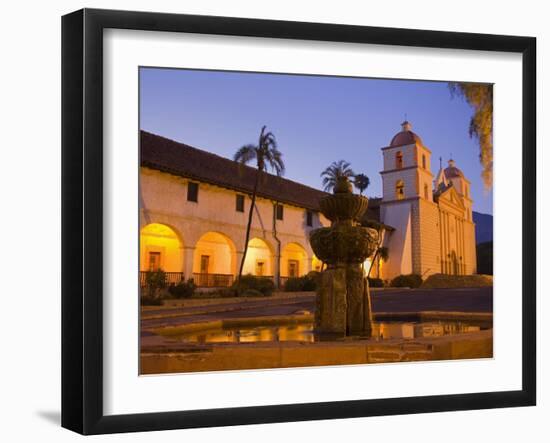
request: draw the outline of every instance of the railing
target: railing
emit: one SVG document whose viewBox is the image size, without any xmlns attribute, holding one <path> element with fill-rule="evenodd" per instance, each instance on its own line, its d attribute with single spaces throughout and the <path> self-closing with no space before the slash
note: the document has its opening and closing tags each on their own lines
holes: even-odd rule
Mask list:
<svg viewBox="0 0 550 443">
<path fill-rule="evenodd" d="M 165 281 L 168 286 L 172 285 L 176 285 L 181 282 L 185 280 L 184 272 L 165 272 Z M 147 275 L 150 271 L 140 271 L 140 286 L 145 288 L 147 280 Z"/>
<path fill-rule="evenodd" d="M 202 273 L 193 273 L 194 283 L 199 287 L 229 287 L 233 282 L 233 274 L 224 274 Z"/>
</svg>

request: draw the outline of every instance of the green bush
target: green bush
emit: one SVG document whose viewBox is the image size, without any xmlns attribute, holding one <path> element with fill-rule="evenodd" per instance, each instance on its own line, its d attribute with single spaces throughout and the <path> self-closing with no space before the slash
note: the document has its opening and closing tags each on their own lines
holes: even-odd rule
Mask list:
<svg viewBox="0 0 550 443">
<path fill-rule="evenodd" d="M 237 295 L 242 295 L 248 290 L 253 290 L 257 291 L 262 294 L 260 295 L 267 296 L 271 295 L 275 288 L 274 283 L 271 278 L 253 276 L 252 274 L 242 275 L 240 281 L 235 281 L 230 289 L 234 290 Z"/>
<path fill-rule="evenodd" d="M 390 285 L 393 287 L 402 287 L 417 288 L 422 285 L 422 277 L 417 274 L 408 274 L 406 275 L 400 275 L 396 277 L 391 281 Z"/>
<path fill-rule="evenodd" d="M 320 272 L 312 271 L 306 275 L 299 277 L 291 277 L 285 282 L 284 289 L 287 292 L 316 291 L 318 283 Z"/>
<path fill-rule="evenodd" d="M 384 287 L 384 282 L 382 279 L 378 278 L 373 278 L 369 277 L 368 279 L 369 283 L 369 287 L 374 288 L 379 288 Z"/>
<path fill-rule="evenodd" d="M 192 296 L 196 290 L 196 286 L 193 279 L 188 279 L 187 282 L 182 281 L 176 285 L 172 285 L 168 287 L 168 291 L 172 297 L 177 298 L 187 298 Z"/>
</svg>

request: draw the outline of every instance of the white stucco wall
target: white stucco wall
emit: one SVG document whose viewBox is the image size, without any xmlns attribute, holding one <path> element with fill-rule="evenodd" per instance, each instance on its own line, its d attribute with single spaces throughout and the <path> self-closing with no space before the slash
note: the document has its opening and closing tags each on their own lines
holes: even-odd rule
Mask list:
<svg viewBox="0 0 550 443">
<path fill-rule="evenodd" d="M 389 279 L 401 274 L 408 274 L 412 273 L 412 240 L 411 217 L 411 203 L 407 201 L 402 202 L 396 202 L 381 206 L 381 218 L 385 224 L 395 227 L 395 231 L 385 237 L 385 246 L 388 248 L 389 258 L 384 264 L 382 274 L 382 278 Z"/>
<path fill-rule="evenodd" d="M 200 253 L 196 252 L 197 243 L 202 236 L 209 232 L 216 232 L 223 235 L 231 246 L 228 250 L 234 250 L 235 258 L 229 266 L 217 253 L 213 251 L 212 272 L 230 269 L 236 273 L 236 263 L 240 263 L 244 249 L 245 236 L 248 213 L 251 201 L 249 196 L 245 196 L 245 212 L 236 211 L 236 191 L 223 188 L 204 183 L 199 183 L 198 202 L 187 201 L 187 184 L 190 180 L 141 166 L 140 175 L 140 226 L 143 227 L 151 223 L 161 223 L 170 227 L 176 232 L 182 243 L 183 267 L 186 273 L 198 272 L 200 265 Z M 296 244 L 303 248 L 304 254 L 300 268 L 300 275 L 310 270 L 313 253 L 307 236 L 311 230 L 323 226 L 331 224 L 323 215 L 313 212 L 313 227 L 306 226 L 306 209 L 284 204 L 284 220 L 276 220 L 276 229 L 282 255 L 288 245 Z M 273 251 L 273 261 L 276 262 L 277 244 L 273 231 L 273 201 L 258 197 L 253 215 L 250 239 L 258 238 L 264 241 L 270 251 Z M 248 261 L 245 272 L 254 270 L 254 263 Z M 286 275 L 287 265 L 281 262 L 281 275 Z M 270 263 L 270 273 L 275 271 L 274 266 Z M 206 244 L 201 244 L 202 249 L 208 249 Z"/>
</svg>

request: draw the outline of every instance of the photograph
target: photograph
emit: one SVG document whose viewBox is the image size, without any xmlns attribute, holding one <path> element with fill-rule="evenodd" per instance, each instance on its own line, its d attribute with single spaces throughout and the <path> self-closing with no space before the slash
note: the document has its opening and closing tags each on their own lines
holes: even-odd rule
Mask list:
<svg viewBox="0 0 550 443">
<path fill-rule="evenodd" d="M 139 150 L 139 253 L 139 375 L 415 362 L 493 358 L 493 84 L 483 83 L 171 68 L 159 66 L 139 66 L 139 132 L 135 149 Z"/>
</svg>

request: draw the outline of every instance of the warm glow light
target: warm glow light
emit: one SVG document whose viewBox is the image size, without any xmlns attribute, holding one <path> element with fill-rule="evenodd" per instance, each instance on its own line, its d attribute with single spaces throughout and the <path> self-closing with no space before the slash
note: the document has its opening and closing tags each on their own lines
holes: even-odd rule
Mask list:
<svg viewBox="0 0 550 443">
<path fill-rule="evenodd" d="M 321 271 L 322 269 L 322 261 L 318 259 L 315 255 L 313 255 L 312 260 L 312 271 Z"/>
<path fill-rule="evenodd" d="M 151 267 L 155 267 L 151 261 L 156 259 L 155 266 L 167 272 L 181 272 L 183 268 L 183 258 L 181 250 L 181 243 L 176 233 L 169 227 L 164 224 L 153 223 L 146 226 L 141 230 L 140 239 L 140 270 L 144 271 L 151 270 Z"/>
<path fill-rule="evenodd" d="M 235 249 L 232 242 L 225 236 L 216 232 L 208 232 L 201 236 L 197 244 L 194 252 L 193 269 L 193 273 L 210 274 L 223 274 L 227 275 L 235 273 Z"/>
<path fill-rule="evenodd" d="M 370 258 L 369 258 L 365 260 L 363 264 L 364 270 L 364 274 L 367 275 L 370 269 L 371 265 L 372 262 Z"/>
<path fill-rule="evenodd" d="M 286 277 L 290 275 L 291 271 L 296 272 L 295 266 L 297 265 L 297 276 L 301 276 L 307 274 L 309 271 L 307 264 L 307 255 L 305 249 L 297 243 L 289 243 L 284 248 L 282 252 L 280 276 Z"/>
<path fill-rule="evenodd" d="M 273 275 L 273 255 L 269 247 L 265 241 L 259 238 L 254 238 L 249 241 L 246 259 L 243 269 L 243 273 L 247 274 L 269 276 Z"/>
</svg>

